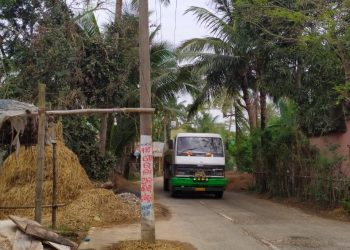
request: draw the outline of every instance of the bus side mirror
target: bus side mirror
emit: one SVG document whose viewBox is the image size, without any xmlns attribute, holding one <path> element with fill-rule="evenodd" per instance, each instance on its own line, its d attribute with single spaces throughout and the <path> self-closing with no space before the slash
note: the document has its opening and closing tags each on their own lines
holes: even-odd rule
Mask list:
<svg viewBox="0 0 350 250">
<path fill-rule="evenodd" d="M 173 140 L 168 140 L 167 142 L 168 148 L 169 150 L 173 149 Z"/>
</svg>

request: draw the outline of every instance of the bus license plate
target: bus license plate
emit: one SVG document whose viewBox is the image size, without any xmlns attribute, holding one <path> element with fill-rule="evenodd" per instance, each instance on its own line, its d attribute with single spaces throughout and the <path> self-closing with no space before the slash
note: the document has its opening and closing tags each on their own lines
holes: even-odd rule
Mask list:
<svg viewBox="0 0 350 250">
<path fill-rule="evenodd" d="M 205 191 L 205 188 L 195 188 L 195 191 L 201 191 L 201 192 Z"/>
</svg>

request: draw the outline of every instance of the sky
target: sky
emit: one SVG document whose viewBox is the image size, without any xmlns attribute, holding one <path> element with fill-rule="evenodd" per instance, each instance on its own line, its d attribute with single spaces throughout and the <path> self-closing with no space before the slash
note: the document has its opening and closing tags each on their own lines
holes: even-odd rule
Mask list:
<svg viewBox="0 0 350 250">
<path fill-rule="evenodd" d="M 189 7 L 194 6 L 202 7 L 211 9 L 212 5 L 210 0 L 172 0 L 169 6 L 165 7 L 164 5 L 160 6 L 160 0 L 149 0 L 150 22 L 152 24 L 161 24 L 161 34 L 159 34 L 158 38 L 167 41 L 174 46 L 174 39 L 175 41 L 175 46 L 185 40 L 196 37 L 202 37 L 208 35 L 205 27 L 197 23 L 195 17 L 190 13 L 185 15 L 184 13 Z M 109 0 L 109 2 L 104 5 L 104 9 L 97 12 L 98 21 L 100 25 L 114 19 L 114 14 L 115 0 Z M 123 0 L 123 5 L 128 5 L 131 0 Z"/>
<path fill-rule="evenodd" d="M 168 41 L 171 45 L 176 47 L 178 45 L 182 42 L 189 39 L 208 36 L 209 32 L 204 25 L 200 25 L 193 14 L 190 13 L 184 14 L 189 7 L 194 6 L 202 7 L 211 9 L 212 7 L 209 0 L 178 0 L 176 5 L 176 0 L 172 0 L 170 5 L 166 7 L 159 5 L 159 0 L 149 0 L 149 10 L 152 11 L 152 15 L 150 17 L 150 21 L 156 24 L 161 24 L 161 34 L 156 38 L 159 40 Z M 218 116 L 217 122 L 224 122 L 221 111 L 212 109 L 210 112 L 214 117 Z M 181 96 L 178 101 L 184 101 L 188 104 L 192 102 L 192 98 L 188 95 L 189 96 Z"/>
<path fill-rule="evenodd" d="M 152 13 L 150 20 L 154 23 L 161 24 L 161 31 L 163 40 L 167 40 L 173 45 L 178 45 L 182 42 L 188 39 L 199 37 L 207 36 L 208 32 L 204 26 L 199 24 L 195 18 L 191 13 L 184 14 L 187 9 L 192 6 L 196 6 L 200 7 L 209 8 L 210 6 L 210 0 L 172 0 L 170 5 L 166 7 L 162 6 L 160 9 L 159 0 L 149 0 L 149 8 Z"/>
<path fill-rule="evenodd" d="M 209 9 L 213 7 L 210 0 L 171 0 L 171 4 L 166 7 L 160 4 L 159 0 L 149 0 L 149 11 L 151 12 L 150 19 L 150 24 L 161 25 L 161 30 L 157 37 L 157 41 L 167 41 L 171 46 L 175 47 L 184 41 L 193 38 L 204 37 L 210 35 L 208 31 L 204 25 L 200 25 L 192 13 L 184 14 L 189 7 L 194 6 L 203 7 Z M 107 6 L 107 10 L 102 10 L 97 12 L 98 23 L 102 25 L 107 22 L 114 19 L 114 9 L 115 1 L 112 0 Z M 224 122 L 221 111 L 217 110 L 211 110 L 211 114 L 218 117 L 217 122 Z M 188 95 L 179 97 L 179 102 L 183 101 L 187 104 L 192 102 L 192 98 Z M 124 4 L 128 4 L 129 0 L 124 0 Z"/>
</svg>

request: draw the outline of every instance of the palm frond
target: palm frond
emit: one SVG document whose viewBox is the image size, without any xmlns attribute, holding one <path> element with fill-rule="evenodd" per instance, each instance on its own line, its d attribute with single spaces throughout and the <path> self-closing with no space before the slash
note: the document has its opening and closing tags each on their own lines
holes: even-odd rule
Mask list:
<svg viewBox="0 0 350 250">
<path fill-rule="evenodd" d="M 152 43 L 155 37 L 160 30 L 161 29 L 161 25 L 158 25 L 155 30 L 152 31 L 149 37 L 150 44 L 151 43 Z"/>
<path fill-rule="evenodd" d="M 180 52 L 200 52 L 205 51 L 212 52 L 218 54 L 233 54 L 233 49 L 231 44 L 226 42 L 219 38 L 213 37 L 206 37 L 204 38 L 198 38 L 190 39 L 185 41 L 178 47 L 177 51 Z"/>
<path fill-rule="evenodd" d="M 158 44 L 153 44 L 151 48 L 151 61 L 152 71 L 156 71 L 161 68 L 168 70 L 171 69 L 175 69 L 177 65 L 176 62 L 176 57 L 175 53 L 170 50 L 168 45 L 165 43 L 156 43 Z"/>
<path fill-rule="evenodd" d="M 77 24 L 87 37 L 91 38 L 92 37 L 96 36 L 100 36 L 101 34 L 94 11 L 90 9 L 87 9 L 81 13 L 76 19 L 76 22 Z"/>
<path fill-rule="evenodd" d="M 220 17 L 216 15 L 212 12 L 202 7 L 191 6 L 191 7 L 184 12 L 186 13 L 184 14 L 191 13 L 196 16 L 198 22 L 202 25 L 209 29 L 209 30 L 212 35 L 216 35 L 221 36 L 221 34 L 226 34 L 230 33 L 226 31 L 232 30 L 230 26 Z"/>
</svg>

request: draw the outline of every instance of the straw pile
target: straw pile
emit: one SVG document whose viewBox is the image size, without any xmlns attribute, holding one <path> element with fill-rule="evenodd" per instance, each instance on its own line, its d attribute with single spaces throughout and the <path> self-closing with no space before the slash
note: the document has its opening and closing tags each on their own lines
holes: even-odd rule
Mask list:
<svg viewBox="0 0 350 250">
<path fill-rule="evenodd" d="M 0 234 L 0 249 L 3 250 L 10 250 L 12 249 L 12 245 L 10 241 L 9 242 L 8 238 Z"/>
<path fill-rule="evenodd" d="M 63 144 L 62 125 L 59 124 L 49 129 L 49 133 L 54 133 L 57 140 L 57 167 L 58 171 L 57 188 L 57 202 L 66 204 L 66 206 L 58 208 L 57 223 L 60 227 L 76 230 L 85 230 L 92 226 L 98 226 L 137 221 L 140 217 L 140 203 L 137 197 L 133 196 L 127 195 L 128 199 L 122 198 L 117 196 L 111 191 L 103 189 L 96 189 L 93 184 L 89 179 L 84 169 L 80 164 L 77 156 Z M 35 194 L 35 186 L 37 159 L 37 150 L 35 146 L 30 147 L 21 147 L 17 156 L 15 153 L 7 158 L 0 169 L 0 206 L 34 206 Z M 45 146 L 45 165 L 43 189 L 43 205 L 48 205 L 52 203 L 52 146 Z M 5 218 L 10 214 L 24 217 L 33 218 L 34 213 L 34 209 L 18 209 L 16 210 L 0 210 L 0 219 Z M 169 216 L 169 210 L 162 206 L 156 203 L 155 212 L 157 217 L 165 218 Z M 43 209 L 43 225 L 50 225 L 51 219 L 51 208 Z M 125 185 L 139 189 L 139 185 L 133 184 L 125 180 L 125 183 L 119 183 L 121 188 Z"/>
<path fill-rule="evenodd" d="M 104 189 L 97 188 L 88 190 L 67 206 L 63 208 L 59 209 L 58 218 L 58 224 L 74 230 L 84 231 L 93 226 L 95 227 L 102 226 L 136 222 L 140 220 L 140 200 L 135 196 L 130 196 L 129 194 L 119 195 L 115 195 L 112 191 Z M 157 219 L 166 219 L 170 217 L 170 213 L 168 209 L 159 203 L 155 203 L 155 214 Z M 46 216 L 45 221 L 49 222 L 51 218 L 50 216 Z M 128 195 L 128 199 L 124 198 Z"/>
<path fill-rule="evenodd" d="M 10 155 L 5 161 L 0 171 L 0 202 L 1 206 L 33 206 L 35 194 L 35 183 L 37 159 L 37 151 L 35 146 L 26 148 L 21 146 L 18 155 L 14 154 Z M 57 191 L 58 203 L 69 203 L 78 197 L 83 190 L 93 186 L 81 165 L 76 155 L 61 142 L 57 141 L 57 166 L 58 170 Z M 43 189 L 43 200 L 42 204 L 51 204 L 52 198 L 52 146 L 46 146 L 44 178 Z M 32 215 L 33 211 L 23 210 L 10 211 L 6 209 L 6 214 L 12 213 L 28 216 Z M 0 211 L 0 218 L 5 216 L 4 211 Z"/>
<path fill-rule="evenodd" d="M 85 230 L 92 226 L 100 226 L 108 224 L 117 224 L 136 220 L 139 216 L 139 211 L 141 210 L 134 209 L 128 204 L 124 202 L 111 191 L 104 189 L 92 189 L 88 190 L 67 206 L 59 210 L 58 219 L 59 224 L 75 230 Z"/>
</svg>

